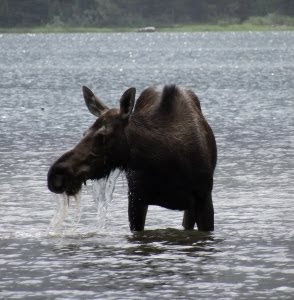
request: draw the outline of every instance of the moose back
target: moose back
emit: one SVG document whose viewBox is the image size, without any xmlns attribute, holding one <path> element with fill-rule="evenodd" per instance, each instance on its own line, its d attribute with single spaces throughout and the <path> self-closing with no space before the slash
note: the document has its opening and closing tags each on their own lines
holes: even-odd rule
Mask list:
<svg viewBox="0 0 294 300">
<path fill-rule="evenodd" d="M 146 216 L 149 205 L 157 205 L 170 209 L 184 211 L 183 224 L 184 229 L 193 229 L 196 223 L 199 231 L 214 231 L 214 212 L 212 198 L 213 176 L 217 158 L 216 142 L 212 130 L 203 115 L 198 97 L 191 90 L 173 85 L 169 85 L 162 87 L 150 87 L 144 90 L 135 102 L 135 88 L 131 88 L 124 92 L 120 100 L 120 108 L 108 108 L 88 87 L 83 87 L 83 94 L 88 110 L 98 118 L 85 133 L 80 142 L 72 149 L 61 156 L 50 168 L 48 172 L 48 188 L 55 193 L 65 193 L 69 195 L 74 195 L 80 191 L 83 182 L 109 176 L 110 172 L 117 168 L 125 171 L 128 183 L 128 210 L 130 227 L 131 231 L 140 231 L 144 229 Z"/>
</svg>

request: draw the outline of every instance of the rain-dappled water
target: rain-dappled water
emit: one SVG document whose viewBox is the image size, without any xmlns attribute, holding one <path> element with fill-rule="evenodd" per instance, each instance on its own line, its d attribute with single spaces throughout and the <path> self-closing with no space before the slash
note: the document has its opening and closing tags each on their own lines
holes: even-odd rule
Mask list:
<svg viewBox="0 0 294 300">
<path fill-rule="evenodd" d="M 76 34 L 0 35 L 0 299 L 258 299 L 293 299 L 294 291 L 294 98 L 294 32 L 289 32 L 231 33 Z M 133 234 L 129 232 L 127 217 L 127 182 L 123 175 L 118 178 L 112 201 L 103 206 L 93 199 L 93 189 L 97 193 L 97 186 L 90 183 L 82 191 L 80 221 L 73 224 L 71 216 L 79 215 L 78 202 L 70 201 L 68 220 L 54 232 L 48 227 L 57 207 L 56 198 L 46 189 L 46 174 L 49 166 L 56 158 L 80 139 L 83 132 L 94 120 L 83 103 L 81 85 L 88 85 L 110 105 L 116 106 L 120 95 L 127 87 L 135 86 L 139 92 L 148 85 L 174 83 L 190 87 L 198 94 L 205 114 L 215 132 L 219 153 L 213 198 L 215 207 L 215 233 L 205 234 L 196 231 L 186 232 L 181 229 L 182 213 L 151 206 L 148 213 L 145 232 Z"/>
</svg>

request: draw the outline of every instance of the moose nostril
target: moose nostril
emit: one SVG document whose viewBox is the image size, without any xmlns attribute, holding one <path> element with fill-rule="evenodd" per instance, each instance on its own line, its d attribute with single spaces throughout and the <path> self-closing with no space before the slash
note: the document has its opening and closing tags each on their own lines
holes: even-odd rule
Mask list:
<svg viewBox="0 0 294 300">
<path fill-rule="evenodd" d="M 49 173 L 48 178 L 48 187 L 50 191 L 57 193 L 61 193 L 64 191 L 65 183 L 65 179 L 64 175 L 60 174 L 55 174 Z"/>
<path fill-rule="evenodd" d="M 52 182 L 54 187 L 58 189 L 59 189 L 63 186 L 64 182 L 64 178 L 63 175 L 58 174 L 53 177 L 53 182 Z"/>
</svg>

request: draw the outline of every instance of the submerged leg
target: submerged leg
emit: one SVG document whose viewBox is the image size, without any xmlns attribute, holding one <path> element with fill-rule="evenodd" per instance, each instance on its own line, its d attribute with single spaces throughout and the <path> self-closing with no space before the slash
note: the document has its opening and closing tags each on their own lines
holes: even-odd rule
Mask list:
<svg viewBox="0 0 294 300">
<path fill-rule="evenodd" d="M 127 172 L 128 185 L 129 189 L 128 196 L 128 214 L 130 229 L 132 231 L 143 231 L 144 229 L 146 217 L 148 206 L 144 200 L 144 192 L 142 192 L 146 189 L 142 185 L 141 174 L 133 171 Z"/>
<path fill-rule="evenodd" d="M 194 208 L 192 209 L 186 209 L 184 212 L 183 220 L 182 225 L 183 226 L 185 230 L 193 230 L 195 225 L 196 219 L 195 213 L 195 209 Z"/>
<path fill-rule="evenodd" d="M 144 230 L 145 223 L 148 207 L 146 203 L 143 198 L 144 194 L 141 192 L 145 190 L 141 183 L 140 179 L 140 174 L 130 171 L 127 174 L 129 190 L 128 196 L 129 200 L 129 205 L 128 209 L 129 217 L 129 222 L 131 231 L 140 231 Z"/>
<path fill-rule="evenodd" d="M 128 212 L 130 229 L 132 231 L 143 231 L 144 229 L 146 217 L 148 209 L 148 205 L 146 205 L 140 201 L 135 201 L 135 200 L 131 198 L 132 199 L 129 198 Z"/>
<path fill-rule="evenodd" d="M 197 197 L 196 202 L 195 213 L 198 230 L 203 231 L 213 231 L 214 229 L 214 210 L 212 201 L 211 192 L 209 192 L 209 193 L 202 197 Z"/>
</svg>

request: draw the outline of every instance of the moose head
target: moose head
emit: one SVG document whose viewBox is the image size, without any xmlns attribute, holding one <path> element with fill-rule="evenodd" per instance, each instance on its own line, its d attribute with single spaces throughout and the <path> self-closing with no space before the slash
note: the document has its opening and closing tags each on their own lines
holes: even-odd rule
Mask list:
<svg viewBox="0 0 294 300">
<path fill-rule="evenodd" d="M 120 102 L 120 108 L 109 108 L 88 88 L 84 86 L 83 91 L 85 102 L 90 112 L 98 118 L 88 129 L 79 143 L 72 149 L 61 156 L 50 168 L 48 172 L 48 186 L 49 190 L 55 193 L 65 193 L 70 196 L 77 194 L 80 190 L 83 183 L 90 179 L 98 179 L 108 176 L 113 169 L 118 168 L 123 168 L 127 162 L 129 157 L 129 149 L 125 129 L 127 125 L 134 106 L 136 92 L 135 88 L 131 88 L 125 91 L 121 97 Z"/>
</svg>

